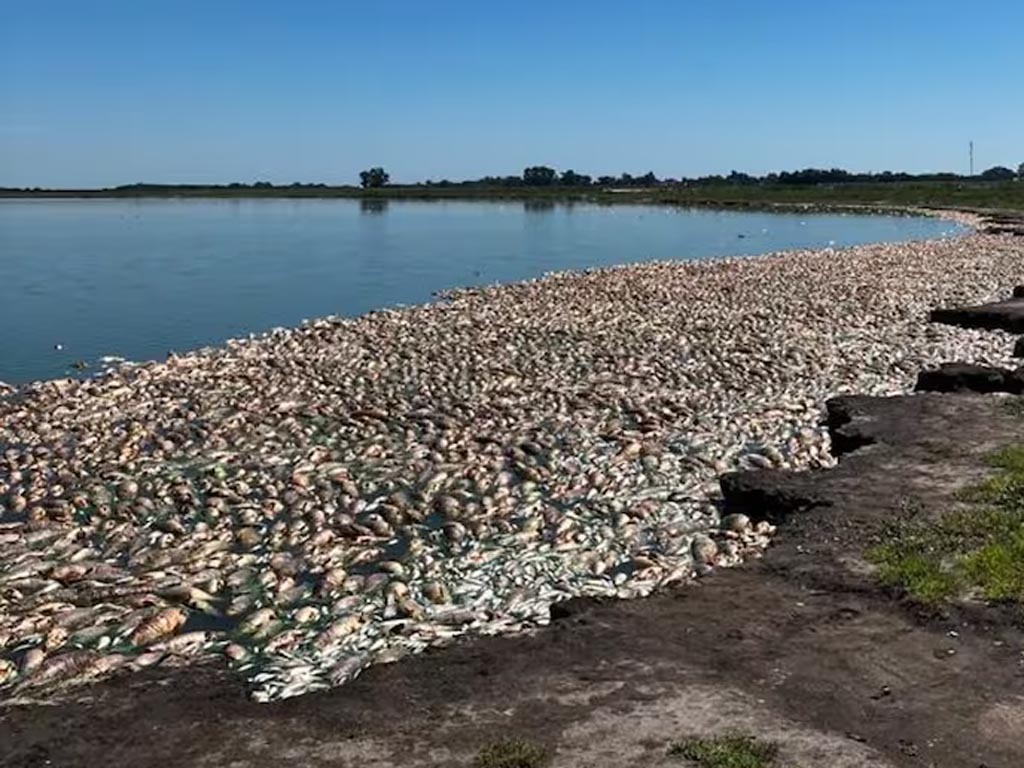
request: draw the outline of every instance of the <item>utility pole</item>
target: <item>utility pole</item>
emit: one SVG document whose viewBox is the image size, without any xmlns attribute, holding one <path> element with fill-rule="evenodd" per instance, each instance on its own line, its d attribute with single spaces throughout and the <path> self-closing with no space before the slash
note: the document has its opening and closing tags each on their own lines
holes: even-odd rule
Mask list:
<svg viewBox="0 0 1024 768">
<path fill-rule="evenodd" d="M 969 156 L 970 176 L 973 177 L 974 175 L 974 150 L 973 139 L 969 143 Z"/>
</svg>

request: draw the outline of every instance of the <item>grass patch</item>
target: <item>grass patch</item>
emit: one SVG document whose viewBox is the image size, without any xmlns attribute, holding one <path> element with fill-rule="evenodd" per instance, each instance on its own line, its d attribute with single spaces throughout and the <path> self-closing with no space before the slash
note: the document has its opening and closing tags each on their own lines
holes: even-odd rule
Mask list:
<svg viewBox="0 0 1024 768">
<path fill-rule="evenodd" d="M 1024 605 L 1024 445 L 1014 445 L 999 451 L 988 458 L 988 463 L 999 471 L 991 477 L 959 494 L 960 500 L 972 505 L 967 509 L 949 513 L 937 520 L 921 520 L 913 514 L 901 517 L 886 529 L 886 542 L 869 550 L 868 559 L 879 567 L 881 579 L 886 583 L 903 587 L 910 596 L 922 603 L 933 605 L 945 600 L 970 594 L 978 594 L 989 600 Z"/>
<path fill-rule="evenodd" d="M 518 738 L 509 738 L 486 745 L 479 752 L 474 762 L 475 768 L 537 768 L 546 762 L 548 755 L 545 749 Z"/>
<path fill-rule="evenodd" d="M 737 735 L 728 735 L 719 737 L 703 738 L 690 738 L 674 744 L 669 749 L 668 754 L 673 757 L 683 758 L 694 762 L 701 768 L 769 768 L 775 765 L 778 749 L 776 744 L 758 740 L 751 736 Z"/>
</svg>

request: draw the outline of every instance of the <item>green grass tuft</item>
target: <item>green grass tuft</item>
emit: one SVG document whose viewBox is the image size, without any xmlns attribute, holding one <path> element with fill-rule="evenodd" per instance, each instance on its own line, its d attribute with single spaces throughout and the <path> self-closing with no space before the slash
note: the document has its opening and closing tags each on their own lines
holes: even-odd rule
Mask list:
<svg viewBox="0 0 1024 768">
<path fill-rule="evenodd" d="M 971 504 L 970 508 L 949 513 L 936 520 L 924 520 L 911 516 L 896 521 L 887 529 L 887 541 L 867 552 L 868 559 L 879 567 L 880 577 L 885 583 L 902 586 L 910 596 L 924 604 L 932 604 L 973 593 L 982 595 L 989 600 L 1024 604 L 1024 444 L 1003 448 L 988 458 L 988 463 L 1001 471 L 958 495 L 961 500 Z"/>
<path fill-rule="evenodd" d="M 702 738 L 690 738 L 671 745 L 668 752 L 670 756 L 686 759 L 694 762 L 701 768 L 769 768 L 775 764 L 778 748 L 776 744 L 758 740 L 751 736 L 737 735 L 729 735 L 720 737 Z"/>
<path fill-rule="evenodd" d="M 545 749 L 518 738 L 508 738 L 487 745 L 480 750 L 474 762 L 475 768 L 537 768 L 546 762 L 548 755 Z"/>
</svg>

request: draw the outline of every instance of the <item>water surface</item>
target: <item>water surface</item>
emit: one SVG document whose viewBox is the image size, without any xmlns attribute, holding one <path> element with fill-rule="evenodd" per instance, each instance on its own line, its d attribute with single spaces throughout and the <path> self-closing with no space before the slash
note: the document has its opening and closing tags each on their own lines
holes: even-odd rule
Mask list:
<svg viewBox="0 0 1024 768">
<path fill-rule="evenodd" d="M 642 206 L 473 202 L 398 202 L 343 200 L 134 200 L 2 200 L 0 209 L 0 381 L 17 382 L 68 375 L 79 360 L 98 370 L 100 357 L 114 355 L 133 360 L 162 359 L 169 350 L 182 351 L 328 314 L 355 316 L 376 308 L 427 301 L 439 289 L 533 278 L 551 270 L 574 269 L 656 259 L 676 259 L 751 254 L 783 249 L 929 238 L 956 231 L 954 224 L 936 219 L 867 215 L 738 213 Z"/>
</svg>

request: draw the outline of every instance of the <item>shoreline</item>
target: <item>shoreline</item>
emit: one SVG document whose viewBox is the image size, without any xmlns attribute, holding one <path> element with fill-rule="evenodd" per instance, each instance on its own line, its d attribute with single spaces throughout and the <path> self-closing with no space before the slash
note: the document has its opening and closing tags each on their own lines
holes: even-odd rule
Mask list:
<svg viewBox="0 0 1024 768">
<path fill-rule="evenodd" d="M 350 200 L 370 203 L 435 202 L 523 203 L 554 206 L 580 204 L 603 206 L 659 206 L 698 210 L 756 212 L 913 216 L 920 215 L 987 215 L 1016 214 L 1019 210 L 1013 206 L 975 206 L 966 201 L 944 203 L 921 200 L 912 202 L 819 200 L 797 200 L 697 197 L 657 188 L 533 191 L 496 190 L 474 191 L 434 191 L 408 187 L 382 190 L 365 190 L 357 188 L 335 188 L 324 191 L 290 191 L 284 188 L 262 192 L 238 193 L 209 191 L 127 192 L 120 193 L 110 190 L 56 190 L 27 193 L 0 191 L 0 201 L 55 200 L 145 200 L 181 201 L 194 200 L 256 201 L 307 200 Z"/>
<path fill-rule="evenodd" d="M 447 300 L 453 296 L 522 283 L 530 283 L 553 276 L 585 275 L 593 272 L 637 267 L 646 264 L 698 264 L 759 259 L 782 256 L 799 249 L 784 249 L 752 254 L 729 256 L 695 257 L 628 262 L 594 267 L 550 270 L 519 281 L 454 287 L 435 291 L 432 299 L 418 304 L 406 304 L 374 308 L 360 315 L 351 316 L 331 314 L 309 320 L 292 327 L 274 327 L 191 349 L 167 353 L 176 357 L 214 352 L 232 345 L 245 343 L 271 336 L 281 331 L 299 330 L 307 323 L 322 320 L 333 322 L 357 321 L 370 315 L 424 308 Z M 959 237 L 982 228 L 986 220 L 985 216 L 971 211 L 910 206 L 875 209 L 871 207 L 830 207 L 826 209 L 798 205 L 793 207 L 770 207 L 762 210 L 780 213 L 841 214 L 884 215 L 932 218 L 944 220 L 961 227 L 965 231 L 917 240 L 892 241 L 892 244 L 936 241 L 951 237 Z M 11 382 L 0 378 L 0 397 L 34 385 L 52 381 L 77 381 L 101 378 L 122 369 L 132 369 L 166 362 L 156 359 L 139 360 L 127 359 L 116 356 L 97 359 L 104 367 L 81 374 L 16 382 Z M 840 251 L 849 246 L 827 246 L 820 251 Z M 658 205 L 655 203 L 630 201 L 623 204 Z M 706 206 L 680 206 L 700 209 Z M 671 203 L 663 203 L 670 208 L 675 206 Z M 886 244 L 881 242 L 866 245 Z"/>
<path fill-rule="evenodd" d="M 38 381 L 0 400 L 0 441 L 3 445 L 0 583 L 19 583 L 37 597 L 3 606 L 13 620 L 28 621 L 39 602 L 78 605 L 36 618 L 28 636 L 4 624 L 8 684 L 30 699 L 64 684 L 126 669 L 228 658 L 260 697 L 272 699 L 341 684 L 365 668 L 469 634 L 509 633 L 546 623 L 550 604 L 576 596 L 635 597 L 761 555 L 771 530 L 720 519 L 716 477 L 731 468 L 832 466 L 826 434 L 817 424 L 825 397 L 845 392 L 889 394 L 907 390 L 919 368 L 949 359 L 1001 364 L 1013 346 L 996 334 L 924 326 L 922 312 L 939 303 L 987 298 L 1024 279 L 1020 242 L 972 232 L 955 238 L 692 262 L 653 262 L 555 274 L 519 283 L 453 292 L 443 301 L 346 320 L 319 319 L 303 326 L 117 371 L 99 379 Z M 64 676 L 45 665 L 74 652 L 81 663 Z M 53 677 L 35 685 L 32 674 L 47 668 Z M 33 648 L 43 655 L 25 672 Z"/>
</svg>

